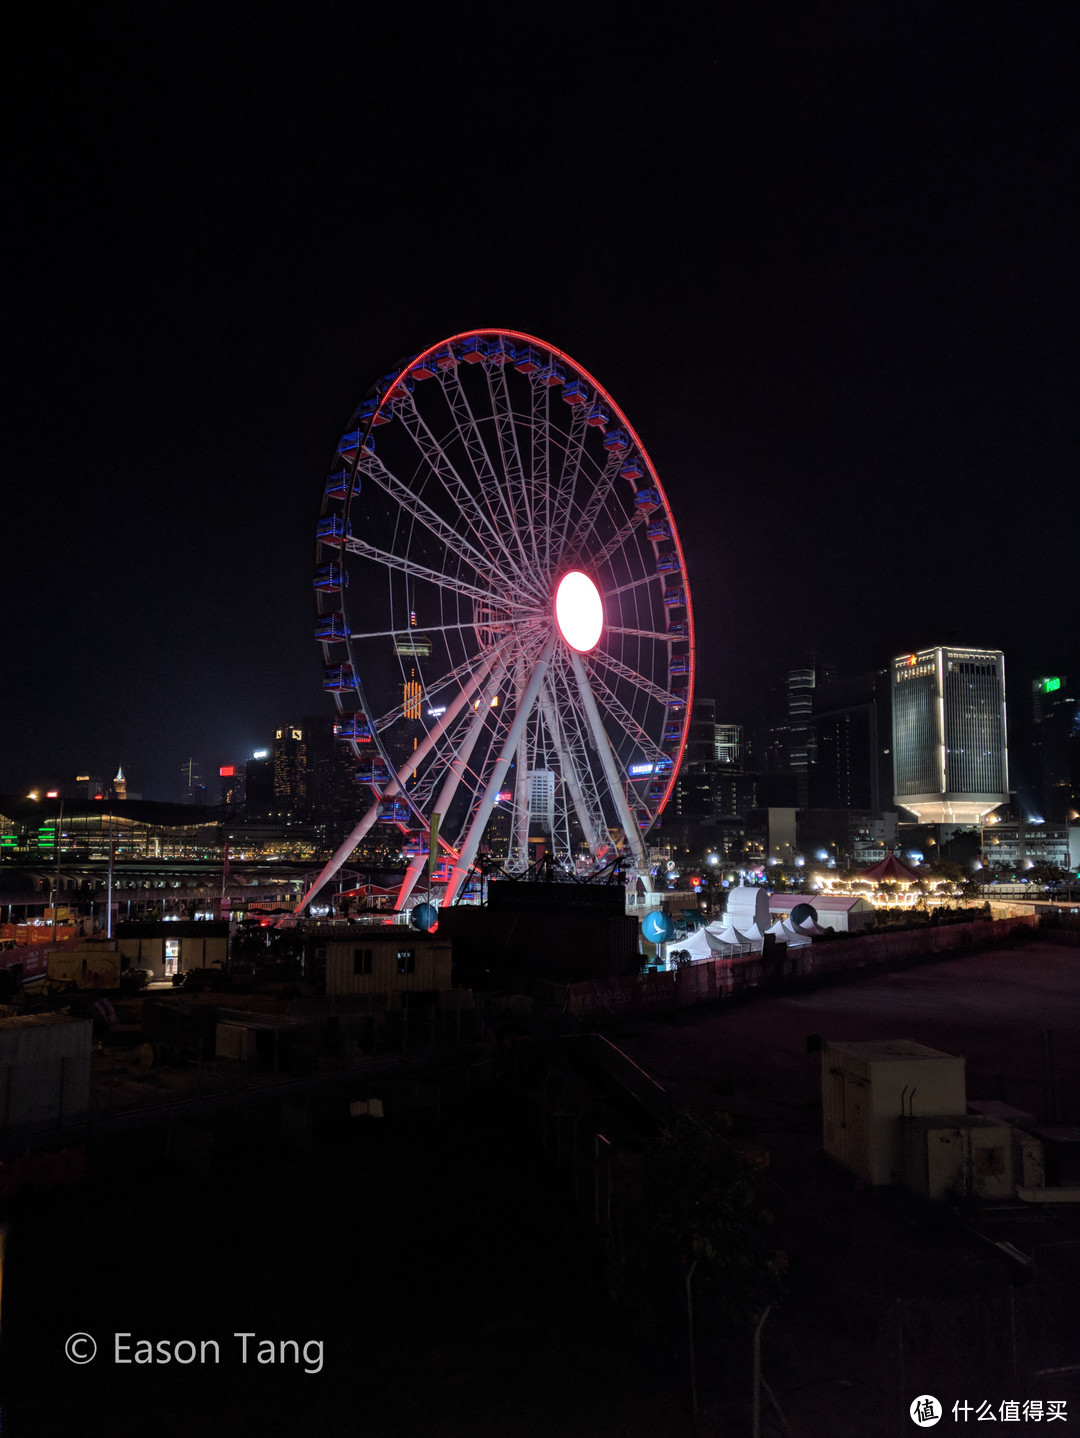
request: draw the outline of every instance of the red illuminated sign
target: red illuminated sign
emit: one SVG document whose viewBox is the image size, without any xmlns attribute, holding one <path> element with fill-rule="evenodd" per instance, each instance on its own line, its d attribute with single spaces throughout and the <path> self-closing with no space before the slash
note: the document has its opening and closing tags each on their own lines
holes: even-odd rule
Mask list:
<svg viewBox="0 0 1080 1438">
<path fill-rule="evenodd" d="M 219 777 L 234 777 L 236 772 L 235 766 L 234 765 L 220 767 L 219 772 Z"/>
</svg>

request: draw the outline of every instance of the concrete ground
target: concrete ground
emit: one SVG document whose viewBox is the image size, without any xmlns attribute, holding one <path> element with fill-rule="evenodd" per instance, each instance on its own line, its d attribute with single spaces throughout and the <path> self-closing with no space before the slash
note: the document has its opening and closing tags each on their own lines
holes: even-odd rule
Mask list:
<svg viewBox="0 0 1080 1438">
<path fill-rule="evenodd" d="M 815 1035 L 830 1041 L 904 1037 L 966 1059 L 968 1099 L 998 1099 L 1032 1114 L 1041 1121 L 1080 1124 L 1080 950 L 1046 943 L 1027 943 L 776 997 L 683 1010 L 667 1019 L 628 1020 L 606 1029 L 612 1039 L 680 1099 L 705 1113 L 720 1107 L 733 1116 L 744 1133 L 766 1135 L 819 1133 L 820 1058 L 807 1052 L 807 1037 Z"/>
<path fill-rule="evenodd" d="M 1050 1212 L 1017 1202 L 953 1214 L 894 1190 L 868 1190 L 821 1154 L 820 1054 L 808 1051 L 808 1036 L 830 1040 L 909 1039 L 966 1059 L 968 1099 L 1000 1099 L 1047 1123 L 1080 1124 L 1080 950 L 1044 943 L 1029 943 L 775 997 L 715 1005 L 605 1026 L 607 1036 L 664 1085 L 675 1101 L 711 1118 L 719 1109 L 730 1116 L 733 1140 L 768 1154 L 768 1201 L 778 1215 L 776 1240 L 790 1256 L 789 1295 L 770 1317 L 764 1336 L 764 1371 L 784 1418 L 767 1402 L 762 1432 L 812 1438 L 893 1438 L 914 1429 L 907 1405 L 922 1393 L 933 1393 L 946 1407 L 939 1432 L 959 1426 L 951 1412 L 953 1402 L 1062 1400 L 1072 1423 L 1080 1422 L 1080 1352 L 1069 1268 L 1080 1251 L 1080 1210 L 1058 1206 Z M 747 1413 L 707 1407 L 706 1431 L 745 1432 Z M 1025 1262 L 1002 1257 L 1001 1239 L 1036 1257 Z"/>
</svg>

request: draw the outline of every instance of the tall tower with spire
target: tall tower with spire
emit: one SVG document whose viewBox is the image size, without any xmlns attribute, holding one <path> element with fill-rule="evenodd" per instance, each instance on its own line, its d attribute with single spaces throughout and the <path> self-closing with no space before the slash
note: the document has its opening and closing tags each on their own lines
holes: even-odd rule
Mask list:
<svg viewBox="0 0 1080 1438">
<path fill-rule="evenodd" d="M 122 766 L 119 766 L 117 773 L 112 782 L 112 796 L 116 799 L 122 801 L 126 799 L 127 795 L 127 786 L 126 779 L 123 773 Z"/>
</svg>

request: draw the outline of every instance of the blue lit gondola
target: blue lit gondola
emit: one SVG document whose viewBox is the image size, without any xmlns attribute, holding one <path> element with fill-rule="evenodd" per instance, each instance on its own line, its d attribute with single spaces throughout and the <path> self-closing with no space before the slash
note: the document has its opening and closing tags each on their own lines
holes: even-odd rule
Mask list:
<svg viewBox="0 0 1080 1438">
<path fill-rule="evenodd" d="M 674 552 L 659 554 L 656 560 L 656 573 L 670 573 L 680 571 L 681 567 L 678 554 Z"/>
<path fill-rule="evenodd" d="M 681 741 L 682 735 L 682 728 L 680 724 L 667 724 L 663 732 L 663 738 L 662 742 L 665 744 L 677 744 Z"/>
<path fill-rule="evenodd" d="M 667 630 L 668 637 L 672 639 L 685 638 L 689 638 L 689 624 L 685 621 L 673 621 L 668 623 Z"/>
<path fill-rule="evenodd" d="M 407 375 L 401 375 L 389 388 L 386 393 L 386 398 L 390 400 L 402 400 L 406 394 L 414 391 L 415 385 L 413 379 Z"/>
<path fill-rule="evenodd" d="M 323 687 L 326 692 L 348 692 L 355 687 L 354 673 L 350 664 L 342 664 L 326 667 L 324 671 Z"/>
<path fill-rule="evenodd" d="M 345 538 L 351 537 L 351 524 L 338 514 L 331 514 L 322 517 L 317 523 L 316 534 L 317 541 L 336 543 Z"/>
<path fill-rule="evenodd" d="M 350 739 L 358 743 L 372 743 L 372 731 L 364 715 L 357 714 L 344 717 L 333 726 L 335 738 Z"/>
<path fill-rule="evenodd" d="M 438 372 L 435 356 L 428 356 L 411 367 L 410 374 L 419 381 L 424 381 L 435 376 Z"/>
<path fill-rule="evenodd" d="M 325 592 L 335 592 L 345 587 L 348 583 L 348 573 L 338 564 L 328 564 L 316 568 L 313 582 L 316 589 Z"/>
<path fill-rule="evenodd" d="M 458 360 L 451 346 L 437 352 L 434 358 L 436 365 L 440 371 L 447 371 L 456 367 Z"/>
<path fill-rule="evenodd" d="M 563 366 L 554 362 L 540 370 L 539 377 L 542 383 L 549 387 L 565 384 L 565 370 Z"/>
<path fill-rule="evenodd" d="M 479 362 L 484 358 L 484 343 L 479 336 L 472 336 L 459 342 L 457 346 L 458 358 L 472 365 Z"/>
<path fill-rule="evenodd" d="M 368 784 L 383 784 L 387 782 L 389 777 L 386 766 L 381 759 L 375 758 L 361 765 L 358 769 L 355 776 L 357 782 Z"/>
<path fill-rule="evenodd" d="M 670 676 L 688 675 L 690 671 L 690 661 L 688 655 L 676 655 L 671 658 L 668 671 Z"/>
<path fill-rule="evenodd" d="M 600 403 L 594 403 L 589 412 L 587 421 L 590 426 L 605 428 L 609 422 L 610 416 L 606 407 Z"/>
<path fill-rule="evenodd" d="M 669 521 L 665 516 L 649 521 L 646 531 L 647 538 L 654 541 L 658 541 L 671 538 L 671 529 Z"/>
<path fill-rule="evenodd" d="M 343 612 L 335 610 L 319 616 L 316 622 L 315 635 L 316 639 L 324 641 L 338 641 L 347 638 L 349 633 Z"/>
<path fill-rule="evenodd" d="M 639 508 L 654 508 L 659 506 L 661 501 L 658 491 L 653 487 L 649 487 L 637 491 L 635 495 L 635 505 Z"/>
<path fill-rule="evenodd" d="M 515 348 L 505 337 L 501 336 L 484 344 L 484 354 L 486 359 L 500 364 L 513 363 L 515 359 Z"/>
<path fill-rule="evenodd" d="M 665 590 L 663 597 L 663 602 L 666 607 L 674 607 L 685 606 L 686 602 L 684 589 L 680 586 Z"/>
<path fill-rule="evenodd" d="M 349 493 L 350 473 L 347 469 L 340 469 L 329 474 L 326 482 L 325 493 L 327 498 L 338 500 L 344 500 Z M 360 486 L 357 478 L 356 489 L 358 490 Z"/>
<path fill-rule="evenodd" d="M 623 463 L 620 469 L 620 476 L 624 479 L 633 482 L 642 478 L 645 472 L 642 462 L 636 457 L 631 457 Z"/>
<path fill-rule="evenodd" d="M 524 345 L 517 350 L 513 368 L 524 374 L 532 374 L 541 368 L 542 362 L 542 355 L 532 345 Z"/>
<path fill-rule="evenodd" d="M 670 775 L 673 769 L 673 760 L 669 757 L 663 757 L 656 762 L 654 766 L 654 772 L 657 776 Z"/>
<path fill-rule="evenodd" d="M 604 448 L 610 452 L 624 451 L 629 448 L 629 439 L 625 430 L 617 428 L 606 434 L 603 442 Z"/>
<path fill-rule="evenodd" d="M 394 798 L 380 801 L 378 808 L 378 819 L 382 822 L 407 823 L 412 817 L 409 805 L 404 799 Z"/>
<path fill-rule="evenodd" d="M 668 710 L 676 710 L 685 707 L 687 699 L 687 690 L 675 690 L 670 693 L 666 701 Z"/>
</svg>

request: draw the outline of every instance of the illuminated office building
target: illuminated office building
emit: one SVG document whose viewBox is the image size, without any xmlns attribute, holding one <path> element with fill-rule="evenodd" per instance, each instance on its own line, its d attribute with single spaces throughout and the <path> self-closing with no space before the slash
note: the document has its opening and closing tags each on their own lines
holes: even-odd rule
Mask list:
<svg viewBox="0 0 1080 1438">
<path fill-rule="evenodd" d="M 891 671 L 894 803 L 912 812 L 923 823 L 976 825 L 1009 797 L 1003 654 L 999 651 L 939 646 L 893 659 Z"/>
</svg>

